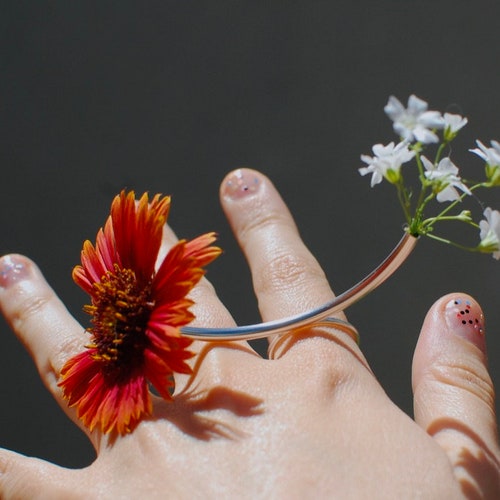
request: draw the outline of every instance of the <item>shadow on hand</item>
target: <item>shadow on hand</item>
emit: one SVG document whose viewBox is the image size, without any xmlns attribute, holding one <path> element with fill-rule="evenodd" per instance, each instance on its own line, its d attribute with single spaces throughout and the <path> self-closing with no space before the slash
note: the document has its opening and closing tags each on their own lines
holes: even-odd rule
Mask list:
<svg viewBox="0 0 500 500">
<path fill-rule="evenodd" d="M 454 419 L 448 418 L 443 418 L 433 422 L 427 430 L 430 435 L 433 436 L 440 432 L 450 430 L 455 431 L 467 437 L 476 445 L 473 450 L 465 446 L 459 451 L 452 465 L 456 468 L 460 468 L 466 471 L 467 475 L 459 478 L 460 485 L 465 497 L 472 500 L 500 498 L 500 464 L 498 459 L 494 453 L 478 435 L 469 427 Z"/>
<path fill-rule="evenodd" d="M 202 392 L 176 396 L 175 410 L 172 412 L 165 408 L 165 415 L 157 415 L 167 419 L 184 432 L 199 439 L 208 440 L 218 437 L 230 439 L 237 439 L 243 436 L 244 432 L 237 427 L 225 422 L 220 412 L 215 416 L 210 416 L 205 413 L 220 410 L 226 410 L 239 417 L 252 417 L 263 413 L 262 400 L 245 393 L 233 390 L 226 387 L 217 386 Z"/>
<path fill-rule="evenodd" d="M 219 437 L 230 439 L 237 439 L 243 436 L 243 432 L 233 424 L 229 424 L 219 410 L 224 410 L 238 417 L 252 417 L 263 413 L 262 400 L 250 394 L 223 386 L 214 386 L 197 390 L 193 388 L 199 368 L 207 354 L 215 347 L 221 347 L 248 352 L 248 348 L 236 343 L 226 343 L 212 342 L 206 344 L 202 350 L 198 353 L 192 376 L 188 383 L 181 393 L 175 395 L 173 403 L 166 403 L 158 406 L 155 410 L 156 418 L 164 418 L 173 423 L 184 432 L 199 439 L 208 440 Z M 209 412 L 214 412 L 214 416 L 209 415 Z"/>
</svg>

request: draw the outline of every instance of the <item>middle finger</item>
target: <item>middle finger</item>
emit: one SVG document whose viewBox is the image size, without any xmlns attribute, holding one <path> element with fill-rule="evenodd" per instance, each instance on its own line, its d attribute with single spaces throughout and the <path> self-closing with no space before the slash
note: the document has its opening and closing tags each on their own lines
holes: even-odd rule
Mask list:
<svg viewBox="0 0 500 500">
<path fill-rule="evenodd" d="M 320 266 L 302 241 L 292 217 L 285 204 L 269 179 L 257 172 L 249 169 L 239 169 L 228 176 L 222 184 L 221 193 L 222 203 L 232 227 L 249 263 L 261 314 L 265 322 L 296 315 L 315 308 L 333 299 L 334 295 Z M 316 338 L 323 335 L 320 329 L 311 329 L 285 337 L 294 340 L 290 343 L 285 341 L 286 347 L 281 346 L 283 338 L 270 339 L 270 357 L 277 357 L 299 340 Z M 344 319 L 343 313 L 338 313 L 337 318 Z M 279 354 L 274 348 L 279 345 Z"/>
</svg>

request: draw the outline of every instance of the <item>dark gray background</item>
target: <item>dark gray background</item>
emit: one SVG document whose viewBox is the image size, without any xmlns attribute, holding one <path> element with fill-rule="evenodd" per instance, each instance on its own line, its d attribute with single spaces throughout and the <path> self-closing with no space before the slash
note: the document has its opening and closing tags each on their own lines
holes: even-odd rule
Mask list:
<svg viewBox="0 0 500 500">
<path fill-rule="evenodd" d="M 402 219 L 391 185 L 369 188 L 369 179 L 358 176 L 359 153 L 369 153 L 372 144 L 396 139 L 382 109 L 391 93 L 405 100 L 411 92 L 429 101 L 433 109 L 464 113 L 471 122 L 454 146 L 453 158 L 468 177 L 475 176 L 482 164 L 466 150 L 478 139 L 500 138 L 499 91 L 500 85 L 498 28 L 495 2 L 445 1 L 230 1 L 194 2 L 190 1 L 118 2 L 13 1 L 0 3 L 0 114 L 1 120 L 0 253 L 19 252 L 32 256 L 73 313 L 87 324 L 81 309 L 87 298 L 71 281 L 71 268 L 78 262 L 82 239 L 93 238 L 106 217 L 111 197 L 123 187 L 173 194 L 171 223 L 180 235 L 188 237 L 216 229 L 226 253 L 210 268 L 209 276 L 240 323 L 257 321 L 258 316 L 246 267 L 217 203 L 219 182 L 229 170 L 244 165 L 260 169 L 272 178 L 293 212 L 304 238 L 325 269 L 336 291 L 343 291 L 374 267 L 400 239 Z M 407 264 L 388 283 L 349 311 L 349 318 L 361 330 L 363 351 L 392 399 L 411 415 L 410 364 L 420 325 L 429 306 L 443 293 L 460 290 L 470 292 L 483 304 L 487 318 L 491 373 L 500 384 L 500 325 L 499 264 L 489 256 L 471 255 L 423 239 Z M 72 467 L 88 464 L 94 456 L 90 446 L 45 391 L 27 354 L 1 321 L 0 402 L 0 445 Z M 500 208 L 498 192 L 488 192 L 481 199 Z M 459 229 L 456 234 L 473 243 L 476 237 Z"/>
</svg>

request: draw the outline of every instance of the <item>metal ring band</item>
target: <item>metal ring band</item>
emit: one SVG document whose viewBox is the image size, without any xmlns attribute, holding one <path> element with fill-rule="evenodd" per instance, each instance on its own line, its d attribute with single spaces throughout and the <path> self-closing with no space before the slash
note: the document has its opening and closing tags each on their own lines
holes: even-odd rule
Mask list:
<svg viewBox="0 0 500 500">
<path fill-rule="evenodd" d="M 359 346 L 360 336 L 358 331 L 350 322 L 334 317 L 327 317 L 311 325 L 311 327 L 326 327 L 333 328 L 348 334 Z"/>
<path fill-rule="evenodd" d="M 282 353 L 288 349 L 290 340 L 293 342 L 292 337 L 296 339 L 313 336 L 325 337 L 325 332 L 311 332 L 312 329 L 321 328 L 321 327 L 335 330 L 347 334 L 359 346 L 359 334 L 357 329 L 350 323 L 336 317 L 327 317 L 310 325 L 288 331 L 287 333 L 281 334 L 275 337 L 270 345 L 269 344 L 268 355 L 269 359 L 275 359 L 281 355 L 276 353 Z M 328 332 L 326 336 L 329 337 L 334 337 L 333 332 Z"/>
</svg>

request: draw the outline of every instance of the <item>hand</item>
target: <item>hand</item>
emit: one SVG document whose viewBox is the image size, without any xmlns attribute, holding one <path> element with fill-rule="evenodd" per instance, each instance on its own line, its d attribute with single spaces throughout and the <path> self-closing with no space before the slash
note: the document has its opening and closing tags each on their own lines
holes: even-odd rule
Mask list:
<svg viewBox="0 0 500 500">
<path fill-rule="evenodd" d="M 432 306 L 425 320 L 414 356 L 413 375 L 415 422 L 390 401 L 374 377 L 359 347 L 346 333 L 330 328 L 313 328 L 269 341 L 269 360 L 260 358 L 246 342 L 194 343 L 193 376 L 177 376 L 174 403 L 155 400 L 153 418 L 141 422 L 131 434 L 114 438 L 82 428 L 97 450 L 97 460 L 84 470 L 70 470 L 5 450 L 0 451 L 0 493 L 3 498 L 301 498 L 499 498 L 500 455 L 493 401 L 494 391 L 487 370 L 482 314 L 478 303 L 462 293 L 445 296 Z M 327 302 L 334 296 L 320 267 L 302 243 L 287 208 L 268 179 L 252 170 L 241 170 L 227 176 L 220 191 L 223 208 L 248 260 L 263 321 L 268 321 L 303 312 Z M 12 255 L 0 258 L 0 307 L 8 322 L 30 352 L 49 391 L 77 425 L 81 424 L 63 400 L 57 384 L 60 368 L 70 356 L 80 352 L 88 337 L 44 280 L 36 266 L 24 256 Z M 207 281 L 201 282 L 193 291 L 197 324 L 216 328 L 235 324 Z M 168 227 L 163 237 L 166 249 L 177 240 Z"/>
</svg>

